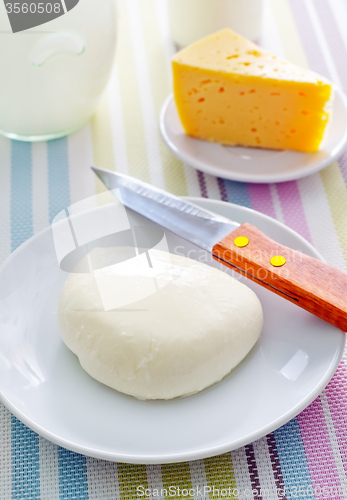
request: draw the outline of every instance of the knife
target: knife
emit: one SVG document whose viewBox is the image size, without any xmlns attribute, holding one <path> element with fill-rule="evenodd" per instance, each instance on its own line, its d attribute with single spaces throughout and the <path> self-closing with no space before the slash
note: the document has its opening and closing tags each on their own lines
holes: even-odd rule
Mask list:
<svg viewBox="0 0 347 500">
<path fill-rule="evenodd" d="M 192 203 L 131 177 L 110 171 L 92 167 L 93 171 L 110 190 L 119 189 L 124 205 L 212 254 L 213 258 L 266 288 L 324 320 L 347 332 L 347 274 L 327 264 L 275 242 L 249 223 L 240 224 L 198 206 Z"/>
</svg>

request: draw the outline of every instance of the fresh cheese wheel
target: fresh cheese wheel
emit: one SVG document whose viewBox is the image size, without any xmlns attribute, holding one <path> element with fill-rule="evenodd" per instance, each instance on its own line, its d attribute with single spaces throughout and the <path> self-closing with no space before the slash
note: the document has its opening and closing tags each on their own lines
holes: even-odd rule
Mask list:
<svg viewBox="0 0 347 500">
<path fill-rule="evenodd" d="M 246 356 L 258 339 L 263 325 L 263 315 L 260 301 L 252 290 L 224 272 L 200 262 L 156 250 L 150 250 L 151 265 L 139 258 L 128 266 L 129 274 L 124 272 L 124 266 L 117 264 L 89 273 L 72 273 L 66 281 L 61 293 L 58 311 L 59 326 L 63 340 L 69 349 L 76 354 L 82 367 L 94 378 L 112 388 L 140 399 L 168 399 L 195 393 L 222 379 Z M 123 306 L 105 311 L 105 299 L 111 298 Z M 123 297 L 131 297 L 131 289 L 136 300 L 141 294 L 144 298 L 125 305 Z M 151 290 L 149 280 L 153 280 L 155 285 Z"/>
<path fill-rule="evenodd" d="M 187 134 L 196 138 L 231 145 L 239 145 L 263 148 L 298 150 L 304 152 L 316 152 L 322 142 L 330 114 L 333 94 L 331 83 L 319 75 L 295 65 L 270 53 L 229 29 L 225 29 L 201 40 L 175 54 L 172 61 L 174 96 L 180 119 Z"/>
</svg>

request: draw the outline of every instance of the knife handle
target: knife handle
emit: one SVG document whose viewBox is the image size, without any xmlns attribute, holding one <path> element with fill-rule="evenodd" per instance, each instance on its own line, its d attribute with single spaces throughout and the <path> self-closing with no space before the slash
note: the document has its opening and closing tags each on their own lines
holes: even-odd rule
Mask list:
<svg viewBox="0 0 347 500">
<path fill-rule="evenodd" d="M 214 246 L 212 251 L 214 259 L 237 271 L 241 274 L 290 301 L 313 314 L 347 332 L 347 273 L 341 271 L 328 264 L 279 244 L 269 238 L 251 224 L 244 223 Z M 273 260 L 275 256 L 282 257 Z"/>
</svg>

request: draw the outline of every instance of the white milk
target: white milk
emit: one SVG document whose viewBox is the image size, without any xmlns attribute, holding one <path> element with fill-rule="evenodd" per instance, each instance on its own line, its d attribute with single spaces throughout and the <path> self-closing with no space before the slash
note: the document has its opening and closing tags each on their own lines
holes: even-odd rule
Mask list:
<svg viewBox="0 0 347 500">
<path fill-rule="evenodd" d="M 174 41 L 180 48 L 182 48 L 212 33 L 224 28 L 229 27 L 244 36 L 252 40 L 256 40 L 259 36 L 261 31 L 262 17 L 262 0 L 168 0 L 168 8 L 169 22 L 171 34 Z"/>
<path fill-rule="evenodd" d="M 40 140 L 62 136 L 82 126 L 94 112 L 109 78 L 114 58 L 116 30 L 115 0 L 80 0 L 77 6 L 63 16 L 30 30 L 12 34 L 3 1 L 0 5 L 0 132 L 11 137 L 26 140 Z"/>
</svg>

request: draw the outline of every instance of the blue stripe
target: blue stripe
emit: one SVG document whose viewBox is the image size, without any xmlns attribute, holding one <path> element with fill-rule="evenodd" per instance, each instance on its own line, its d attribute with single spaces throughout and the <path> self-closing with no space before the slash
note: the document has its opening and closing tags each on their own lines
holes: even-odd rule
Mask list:
<svg viewBox="0 0 347 500">
<path fill-rule="evenodd" d="M 287 498 L 302 498 L 307 496 L 302 494 L 311 490 L 312 484 L 301 435 L 299 425 L 297 418 L 295 418 L 274 432 L 277 450 L 280 462 Z"/>
<path fill-rule="evenodd" d="M 33 235 L 33 222 L 32 199 L 32 161 L 31 144 L 26 142 L 12 141 L 11 144 L 11 250 L 13 251 L 20 245 Z"/>
<path fill-rule="evenodd" d="M 18 420 L 16 417 L 12 416 L 11 421 L 12 453 L 12 499 L 17 500 L 40 500 L 40 482 L 39 459 L 39 440 L 37 435 Z"/>
<path fill-rule="evenodd" d="M 225 190 L 226 188 L 227 197 L 229 202 L 244 206 L 250 208 L 251 208 L 251 204 L 247 185 L 246 183 L 236 182 L 237 181 L 224 180 Z"/>
<path fill-rule="evenodd" d="M 69 206 L 70 202 L 69 162 L 68 153 L 68 140 L 66 137 L 54 140 L 47 142 L 48 166 L 48 178 L 49 200 L 49 218 L 51 222 L 58 213 Z"/>
<path fill-rule="evenodd" d="M 47 142 L 48 166 L 49 211 L 50 222 L 60 212 L 69 207 L 70 203 L 69 159 L 68 156 L 68 138 L 63 138 Z M 86 457 L 59 447 L 58 448 L 59 488 L 60 494 L 60 498 L 64 500 L 88 500 L 88 490 Z"/>
<path fill-rule="evenodd" d="M 11 251 L 15 249 L 33 235 L 32 183 L 32 151 L 30 142 L 11 141 Z M 39 439 L 37 435 L 12 415 L 11 422 L 11 445 L 12 467 L 12 498 L 18 500 L 30 499 L 35 500 L 40 498 L 39 448 Z"/>
<path fill-rule="evenodd" d="M 63 500 L 88 500 L 88 489 L 87 474 L 86 457 L 59 447 L 58 452 L 59 480 L 59 484 L 60 498 Z"/>
</svg>

